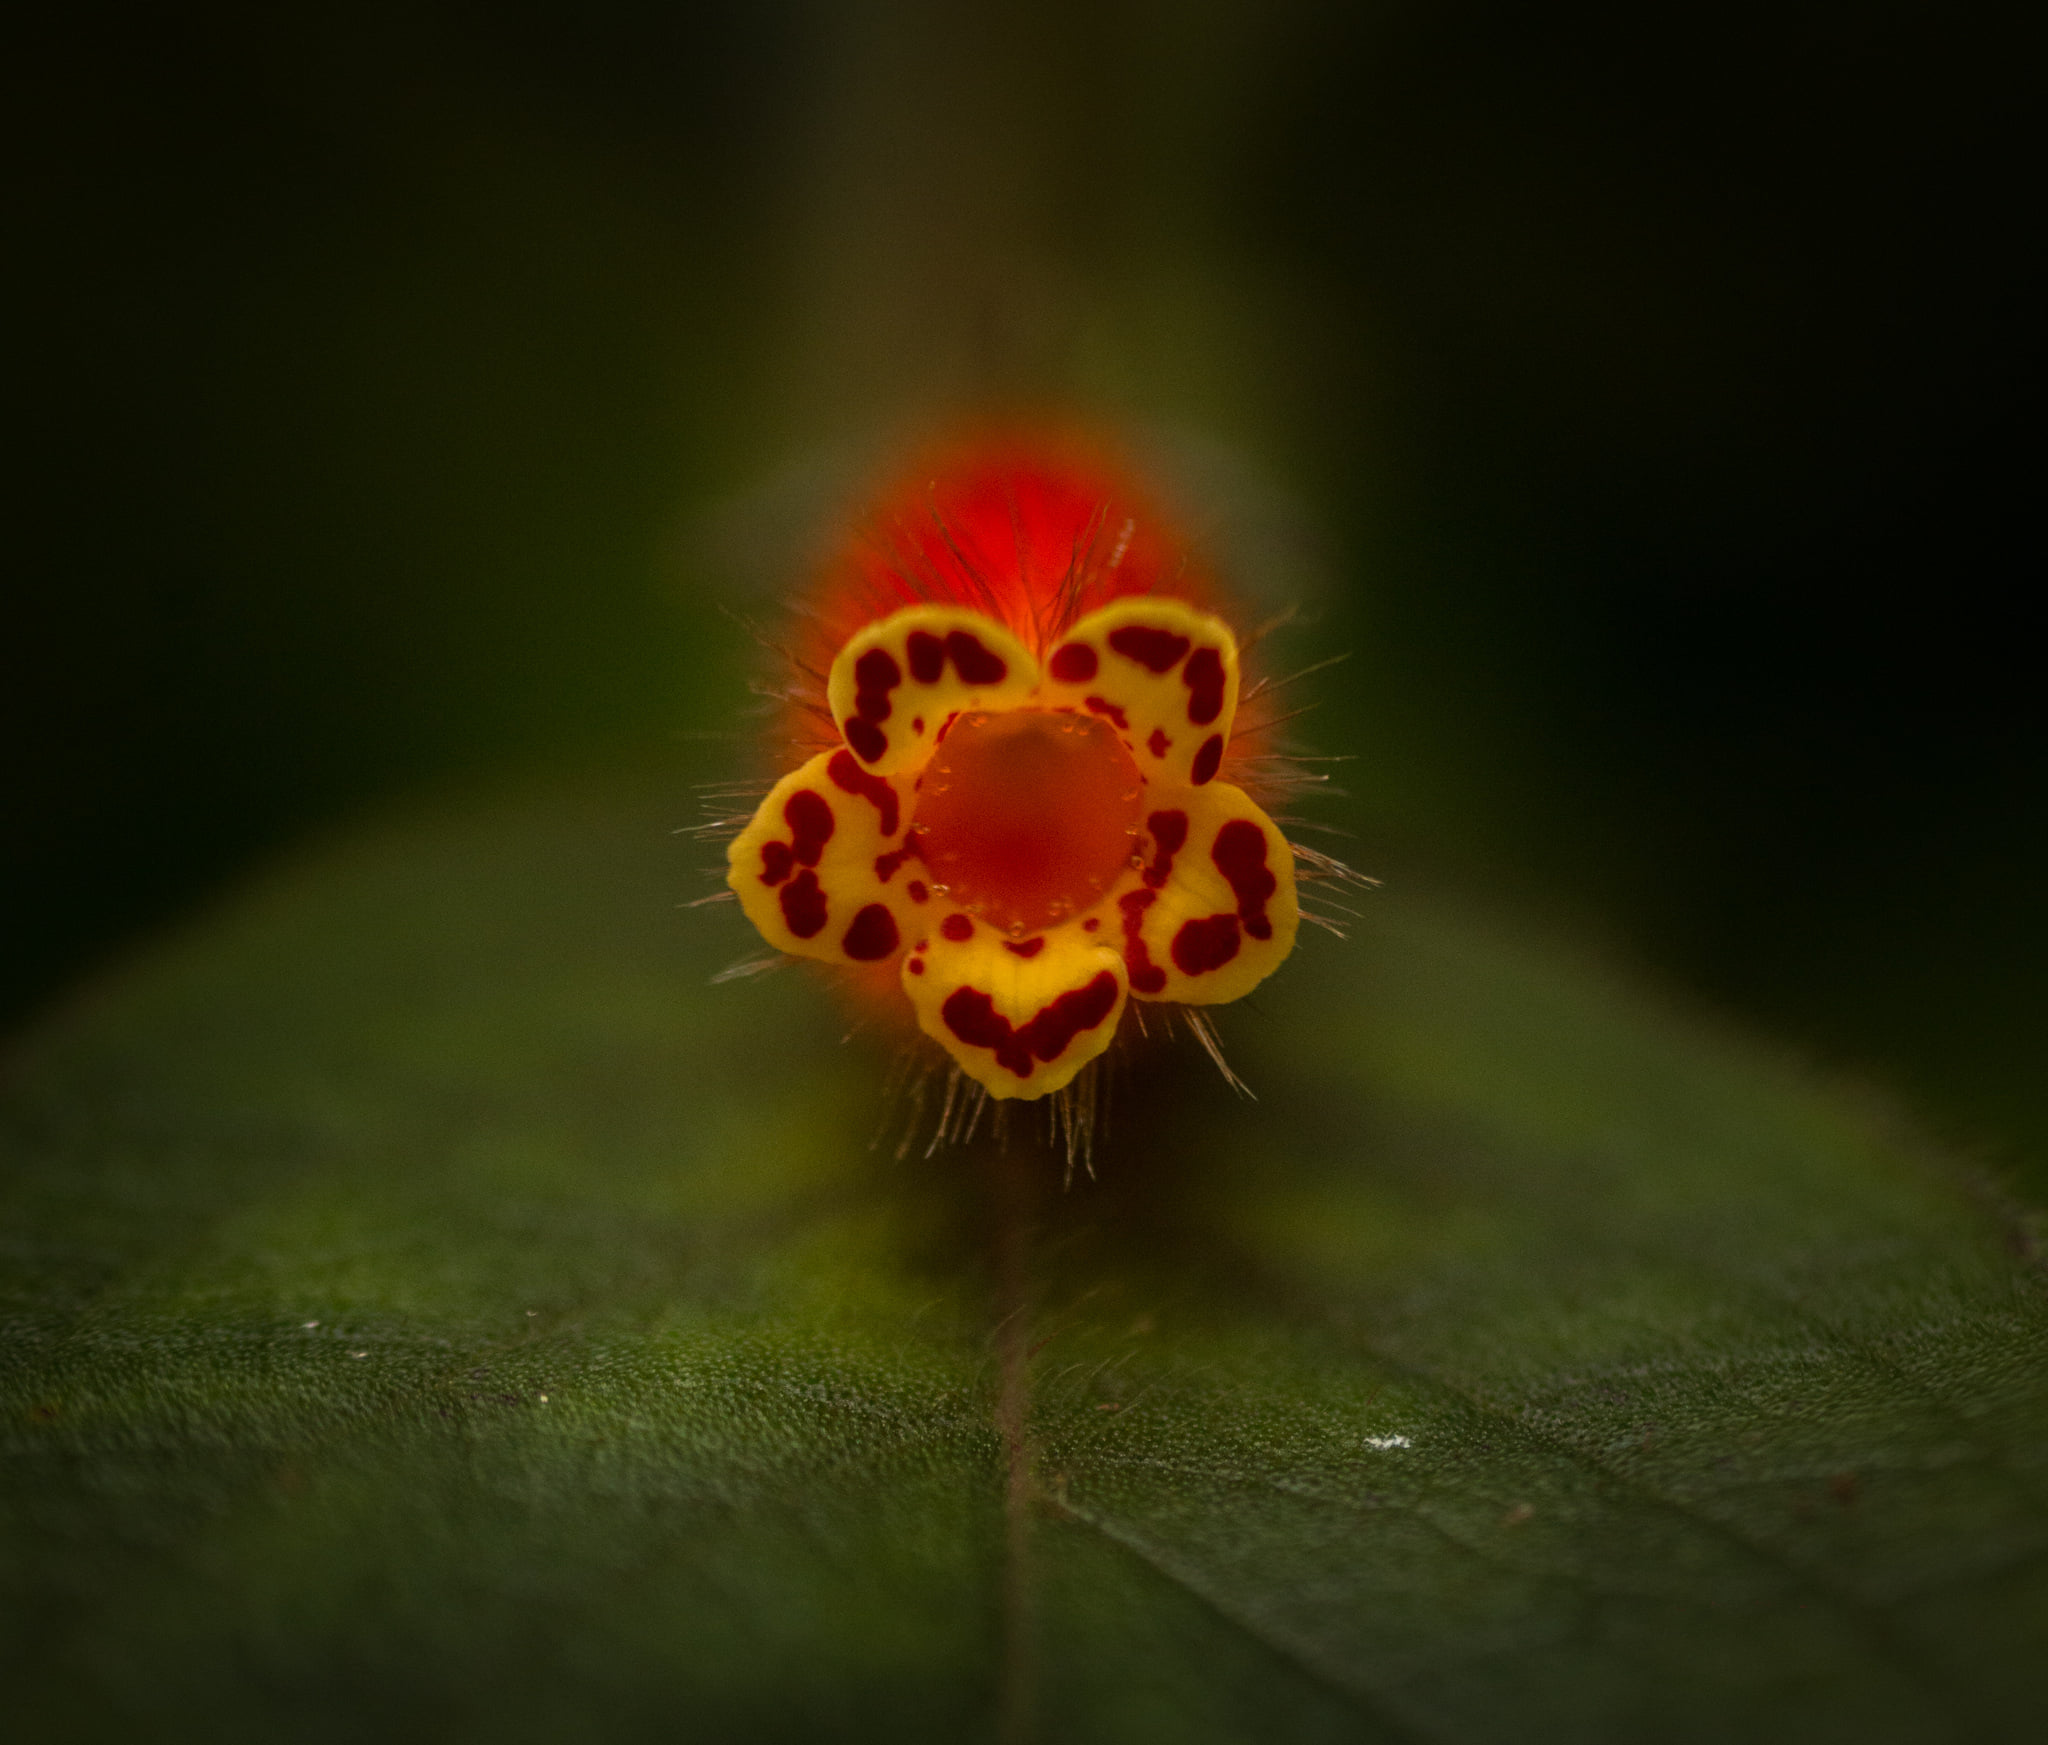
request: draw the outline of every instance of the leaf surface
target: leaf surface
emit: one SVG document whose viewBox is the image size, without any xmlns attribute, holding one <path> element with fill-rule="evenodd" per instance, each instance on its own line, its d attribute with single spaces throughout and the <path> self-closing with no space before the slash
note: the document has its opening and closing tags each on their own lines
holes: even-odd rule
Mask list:
<svg viewBox="0 0 2048 1745">
<path fill-rule="evenodd" d="M 1378 896 L 1352 942 L 1315 941 L 1223 1029 L 1258 1102 L 1234 1102 L 1190 1045 L 1141 1058 L 1121 1078 L 1098 1179 L 1069 1189 L 1024 1111 L 1005 1145 L 895 1158 L 881 1086 L 888 1064 L 800 973 L 707 986 L 745 940 L 731 920 L 678 914 L 690 861 L 668 834 L 688 796 L 676 785 L 553 795 L 360 837 L 279 875 L 47 1024 L 13 1064 L 0 1134 L 0 1406 L 10 1707 L 47 1737 L 950 1738 L 1097 1740 L 1957 1740 L 2024 1736 L 2048 1601 L 2048 1316 L 2024 1227 L 1882 1112 L 1652 1002 L 1588 963 L 1423 902 Z"/>
</svg>

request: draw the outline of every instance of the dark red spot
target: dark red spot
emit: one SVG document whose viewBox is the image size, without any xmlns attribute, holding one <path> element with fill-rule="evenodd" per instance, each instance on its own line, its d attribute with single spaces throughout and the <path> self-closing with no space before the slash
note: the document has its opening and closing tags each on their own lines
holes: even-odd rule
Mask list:
<svg viewBox="0 0 2048 1745">
<path fill-rule="evenodd" d="M 888 718 L 889 694 L 901 681 L 901 670 L 892 656 L 884 649 L 877 647 L 865 651 L 858 659 L 855 666 L 856 696 L 876 699 L 877 706 L 862 707 L 859 711 L 865 719 L 883 720 Z"/>
<path fill-rule="evenodd" d="M 1189 818 L 1183 810 L 1153 812 L 1147 819 L 1147 828 L 1155 841 L 1155 856 L 1144 874 L 1145 883 L 1154 889 L 1162 888 L 1171 872 L 1174 858 L 1187 840 Z"/>
<path fill-rule="evenodd" d="M 999 685 L 1007 676 L 1007 663 L 968 631 L 954 630 L 947 634 L 946 649 L 962 682 L 971 686 Z"/>
<path fill-rule="evenodd" d="M 858 961 L 877 961 L 892 955 L 899 945 L 899 932 L 891 911 L 882 904 L 868 904 L 858 912 L 843 937 L 842 948 L 848 957 Z"/>
<path fill-rule="evenodd" d="M 846 740 L 865 761 L 874 762 L 887 750 L 887 739 L 877 724 L 888 719 L 892 709 L 890 692 L 903 680 L 900 667 L 885 649 L 871 648 L 858 658 L 854 671 L 856 690 L 854 714 L 845 725 Z"/>
<path fill-rule="evenodd" d="M 909 962 L 908 966 L 910 973 L 921 975 L 925 973 L 925 965 L 922 959 L 913 957 Z"/>
<path fill-rule="evenodd" d="M 827 775 L 843 791 L 869 800 L 876 808 L 879 815 L 880 833 L 885 836 L 895 835 L 899 820 L 898 796 L 890 782 L 861 769 L 852 756 L 843 751 L 835 754 L 828 763 Z"/>
<path fill-rule="evenodd" d="M 912 832 L 899 848 L 876 856 L 874 863 L 874 871 L 877 881 L 886 884 L 906 861 L 920 857 L 920 846 L 916 835 Z M 924 887 L 914 880 L 907 888 L 914 901 L 922 901 Z"/>
<path fill-rule="evenodd" d="M 1167 977 L 1164 970 L 1150 959 L 1148 946 L 1142 935 L 1143 920 L 1146 912 L 1156 900 L 1156 895 L 1151 889 L 1139 889 L 1126 893 L 1119 901 L 1125 938 L 1124 953 L 1130 987 L 1139 992 L 1155 995 L 1164 989 Z"/>
<path fill-rule="evenodd" d="M 1100 922 L 1098 918 L 1090 917 L 1083 922 L 1083 928 L 1085 932 L 1093 933 L 1099 930 Z"/>
<path fill-rule="evenodd" d="M 913 718 L 912 724 L 913 734 L 922 735 L 925 727 L 924 719 L 920 716 Z"/>
<path fill-rule="evenodd" d="M 1009 1021 L 995 1011 L 992 998 L 983 992 L 962 986 L 949 995 L 941 1006 L 941 1016 L 957 1038 L 966 1044 L 993 1050 L 999 1063 L 1020 1078 L 1029 1078 L 1033 1068 L 1029 1052 L 1021 1043 Z"/>
<path fill-rule="evenodd" d="M 1176 934 L 1171 947 L 1171 955 L 1176 967 L 1185 975 L 1193 976 L 1212 971 L 1229 963 L 1238 954 L 1240 942 L 1237 915 L 1226 913 L 1185 922 Z"/>
<path fill-rule="evenodd" d="M 830 805 L 812 789 L 796 791 L 785 804 L 784 817 L 794 839 L 790 842 L 772 841 L 762 844 L 762 882 L 771 887 L 784 884 L 796 866 L 815 867 L 836 825 Z M 795 898 L 795 914 L 810 915 L 814 897 L 820 920 L 806 932 L 792 921 L 790 930 L 807 939 L 822 926 L 823 896 L 818 892 L 815 876 L 807 872 L 801 878 L 810 880 L 811 896 Z M 791 913 L 793 886 L 785 886 L 781 897 L 786 919 Z"/>
<path fill-rule="evenodd" d="M 912 676 L 917 682 L 928 685 L 937 683 L 943 675 L 945 660 L 945 646 L 941 638 L 927 631 L 918 630 L 911 633 L 907 640 L 907 655 Z"/>
<path fill-rule="evenodd" d="M 1075 684 L 1084 683 L 1093 678 L 1098 670 L 1098 657 L 1093 647 L 1085 642 L 1070 642 L 1057 649 L 1050 660 L 1049 667 L 1052 677 L 1062 683 Z"/>
<path fill-rule="evenodd" d="M 992 1049 L 999 1064 L 1021 1079 L 1032 1075 L 1034 1057 L 1047 1063 L 1059 1057 L 1079 1033 L 1102 1024 L 1117 1003 L 1117 989 L 1114 975 L 1104 970 L 1082 988 L 1062 993 L 1019 1029 L 995 1011 L 992 998 L 982 991 L 964 987 L 955 990 L 941 1006 L 941 1016 L 956 1036 L 967 1045 Z"/>
<path fill-rule="evenodd" d="M 1155 727 L 1150 734 L 1147 741 L 1148 748 L 1155 759 L 1163 759 L 1173 742 L 1160 728 Z"/>
<path fill-rule="evenodd" d="M 1223 736 L 1212 734 L 1199 749 L 1191 765 L 1190 776 L 1191 785 L 1199 786 L 1204 785 L 1214 778 L 1219 767 L 1224 745 Z"/>
<path fill-rule="evenodd" d="M 1112 632 L 1108 639 L 1111 649 L 1156 674 L 1164 674 L 1185 657 L 1190 646 L 1189 638 L 1168 630 L 1128 624 Z"/>
<path fill-rule="evenodd" d="M 784 808 L 785 819 L 793 834 L 792 852 L 796 862 L 808 867 L 816 866 L 835 828 L 834 814 L 826 800 L 813 790 L 801 789 L 791 795 Z"/>
<path fill-rule="evenodd" d="M 865 762 L 878 762 L 887 751 L 888 743 L 886 735 L 874 723 L 852 717 L 843 726 L 844 739 Z"/>
<path fill-rule="evenodd" d="M 1098 1027 L 1115 1007 L 1118 993 L 1115 977 L 1105 969 L 1082 988 L 1067 991 L 1039 1011 L 1018 1034 L 1038 1060 L 1050 1062 L 1058 1058 L 1080 1032 Z"/>
<path fill-rule="evenodd" d="M 791 934 L 800 939 L 811 939 L 824 929 L 828 916 L 828 903 L 814 871 L 805 869 L 781 889 L 779 899 L 784 921 Z"/>
<path fill-rule="evenodd" d="M 1128 717 L 1122 706 L 1096 695 L 1089 695 L 1084 700 L 1084 705 L 1088 711 L 1111 721 L 1119 730 L 1129 731 Z"/>
<path fill-rule="evenodd" d="M 1196 650 L 1187 663 L 1182 675 L 1183 682 L 1190 690 L 1187 713 L 1190 723 L 1196 726 L 1206 726 L 1215 721 L 1221 712 L 1225 693 L 1226 674 L 1219 650 L 1210 645 Z"/>
<path fill-rule="evenodd" d="M 1268 846 L 1264 831 L 1249 820 L 1239 819 L 1226 823 L 1218 833 L 1210 853 L 1213 861 L 1238 899 L 1237 918 L 1242 921 L 1245 932 L 1254 939 L 1264 940 L 1272 938 L 1272 924 L 1266 913 L 1266 905 L 1278 889 L 1278 880 L 1267 864 Z"/>
<path fill-rule="evenodd" d="M 1044 949 L 1045 939 L 1041 936 L 1022 942 L 1004 941 L 1005 949 L 1021 958 L 1028 959 L 1034 958 Z"/>
<path fill-rule="evenodd" d="M 922 904 L 928 900 L 929 894 L 928 888 L 922 880 L 911 880 L 907 887 L 908 894 L 913 902 Z"/>
<path fill-rule="evenodd" d="M 964 943 L 973 937 L 974 923 L 967 915 L 955 913 L 946 917 L 941 926 L 941 933 L 947 939 L 957 943 Z"/>
</svg>

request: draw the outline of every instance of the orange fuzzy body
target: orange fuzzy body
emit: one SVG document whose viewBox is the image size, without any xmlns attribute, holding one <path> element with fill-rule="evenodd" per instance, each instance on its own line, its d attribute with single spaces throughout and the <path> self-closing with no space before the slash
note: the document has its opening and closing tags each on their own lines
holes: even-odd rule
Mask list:
<svg viewBox="0 0 2048 1745">
<path fill-rule="evenodd" d="M 807 624 L 794 654 L 805 677 L 821 677 L 842 645 L 865 625 L 905 606 L 936 603 L 961 605 L 994 618 L 1041 656 L 1077 618 L 1122 596 L 1158 593 L 1231 617 L 1214 581 L 1125 461 L 1108 444 L 1061 427 L 1001 427 L 963 435 L 927 447 L 887 480 L 847 530 L 802 601 Z M 831 744 L 833 731 L 814 714 L 790 725 L 798 744 Z"/>
<path fill-rule="evenodd" d="M 798 766 L 780 781 L 730 850 L 730 884 L 770 944 L 836 968 L 866 1009 L 901 1028 L 911 1020 L 993 1096 L 1034 1098 L 1060 1089 L 1110 1044 L 1129 999 L 1201 1005 L 1238 999 L 1291 951 L 1296 921 L 1291 849 L 1243 784 L 1262 726 L 1234 726 L 1242 682 L 1239 638 L 1211 577 L 1121 461 L 1102 445 L 1065 431 L 1003 429 L 927 449 L 854 521 L 805 601 L 793 680 L 781 689 Z"/>
</svg>

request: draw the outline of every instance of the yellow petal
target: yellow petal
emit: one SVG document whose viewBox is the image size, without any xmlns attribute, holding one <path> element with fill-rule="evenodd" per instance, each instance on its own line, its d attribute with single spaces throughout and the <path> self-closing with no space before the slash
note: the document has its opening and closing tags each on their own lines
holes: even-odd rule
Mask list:
<svg viewBox="0 0 2048 1745">
<path fill-rule="evenodd" d="M 1116 601 L 1079 621 L 1049 653 L 1041 695 L 1045 706 L 1082 708 L 1111 722 L 1141 770 L 1155 784 L 1202 787 L 1212 781 L 1229 738 L 1239 691 L 1239 661 L 1235 638 L 1223 622 L 1180 601 L 1157 596 L 1135 596 Z"/>
<path fill-rule="evenodd" d="M 1102 911 L 1104 930 L 1115 928 L 1135 998 L 1214 1005 L 1241 998 L 1278 967 L 1293 948 L 1299 922 L 1291 851 L 1277 827 L 1243 791 L 1225 782 L 1148 795 L 1146 865 L 1127 879 Z"/>
<path fill-rule="evenodd" d="M 963 1071 L 997 1099 L 1035 1099 L 1062 1088 L 1112 1041 L 1127 996 L 1123 963 L 1110 937 L 1112 922 L 1099 918 L 1096 933 L 1079 920 L 1015 941 L 949 905 L 941 923 L 919 933 L 903 965 L 902 980 L 923 1030 L 947 1049 Z"/>
<path fill-rule="evenodd" d="M 771 945 L 790 953 L 838 964 L 879 962 L 892 957 L 925 926 L 919 899 L 932 900 L 920 865 L 906 846 L 909 817 L 907 786 L 863 770 L 843 748 L 818 755 L 778 783 L 728 850 L 728 881 L 747 915 Z"/>
<path fill-rule="evenodd" d="M 1012 708 L 1024 701 L 1039 684 L 1038 664 L 1018 639 L 991 618 L 960 607 L 920 606 L 903 609 L 861 630 L 845 644 L 832 664 L 827 690 L 831 711 L 843 737 L 865 767 L 881 775 L 920 765 L 950 719 L 967 710 Z"/>
</svg>

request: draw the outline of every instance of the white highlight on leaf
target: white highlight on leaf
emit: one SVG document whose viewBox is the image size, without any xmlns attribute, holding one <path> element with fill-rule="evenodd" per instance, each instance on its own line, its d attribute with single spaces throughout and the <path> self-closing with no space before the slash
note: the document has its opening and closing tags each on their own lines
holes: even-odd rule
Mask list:
<svg viewBox="0 0 2048 1745">
<path fill-rule="evenodd" d="M 1366 1445 L 1376 1450 L 1385 1450 L 1412 1447 L 1412 1442 L 1408 1436 L 1397 1434 L 1382 1436 L 1369 1436 L 1365 1438 Z"/>
</svg>

